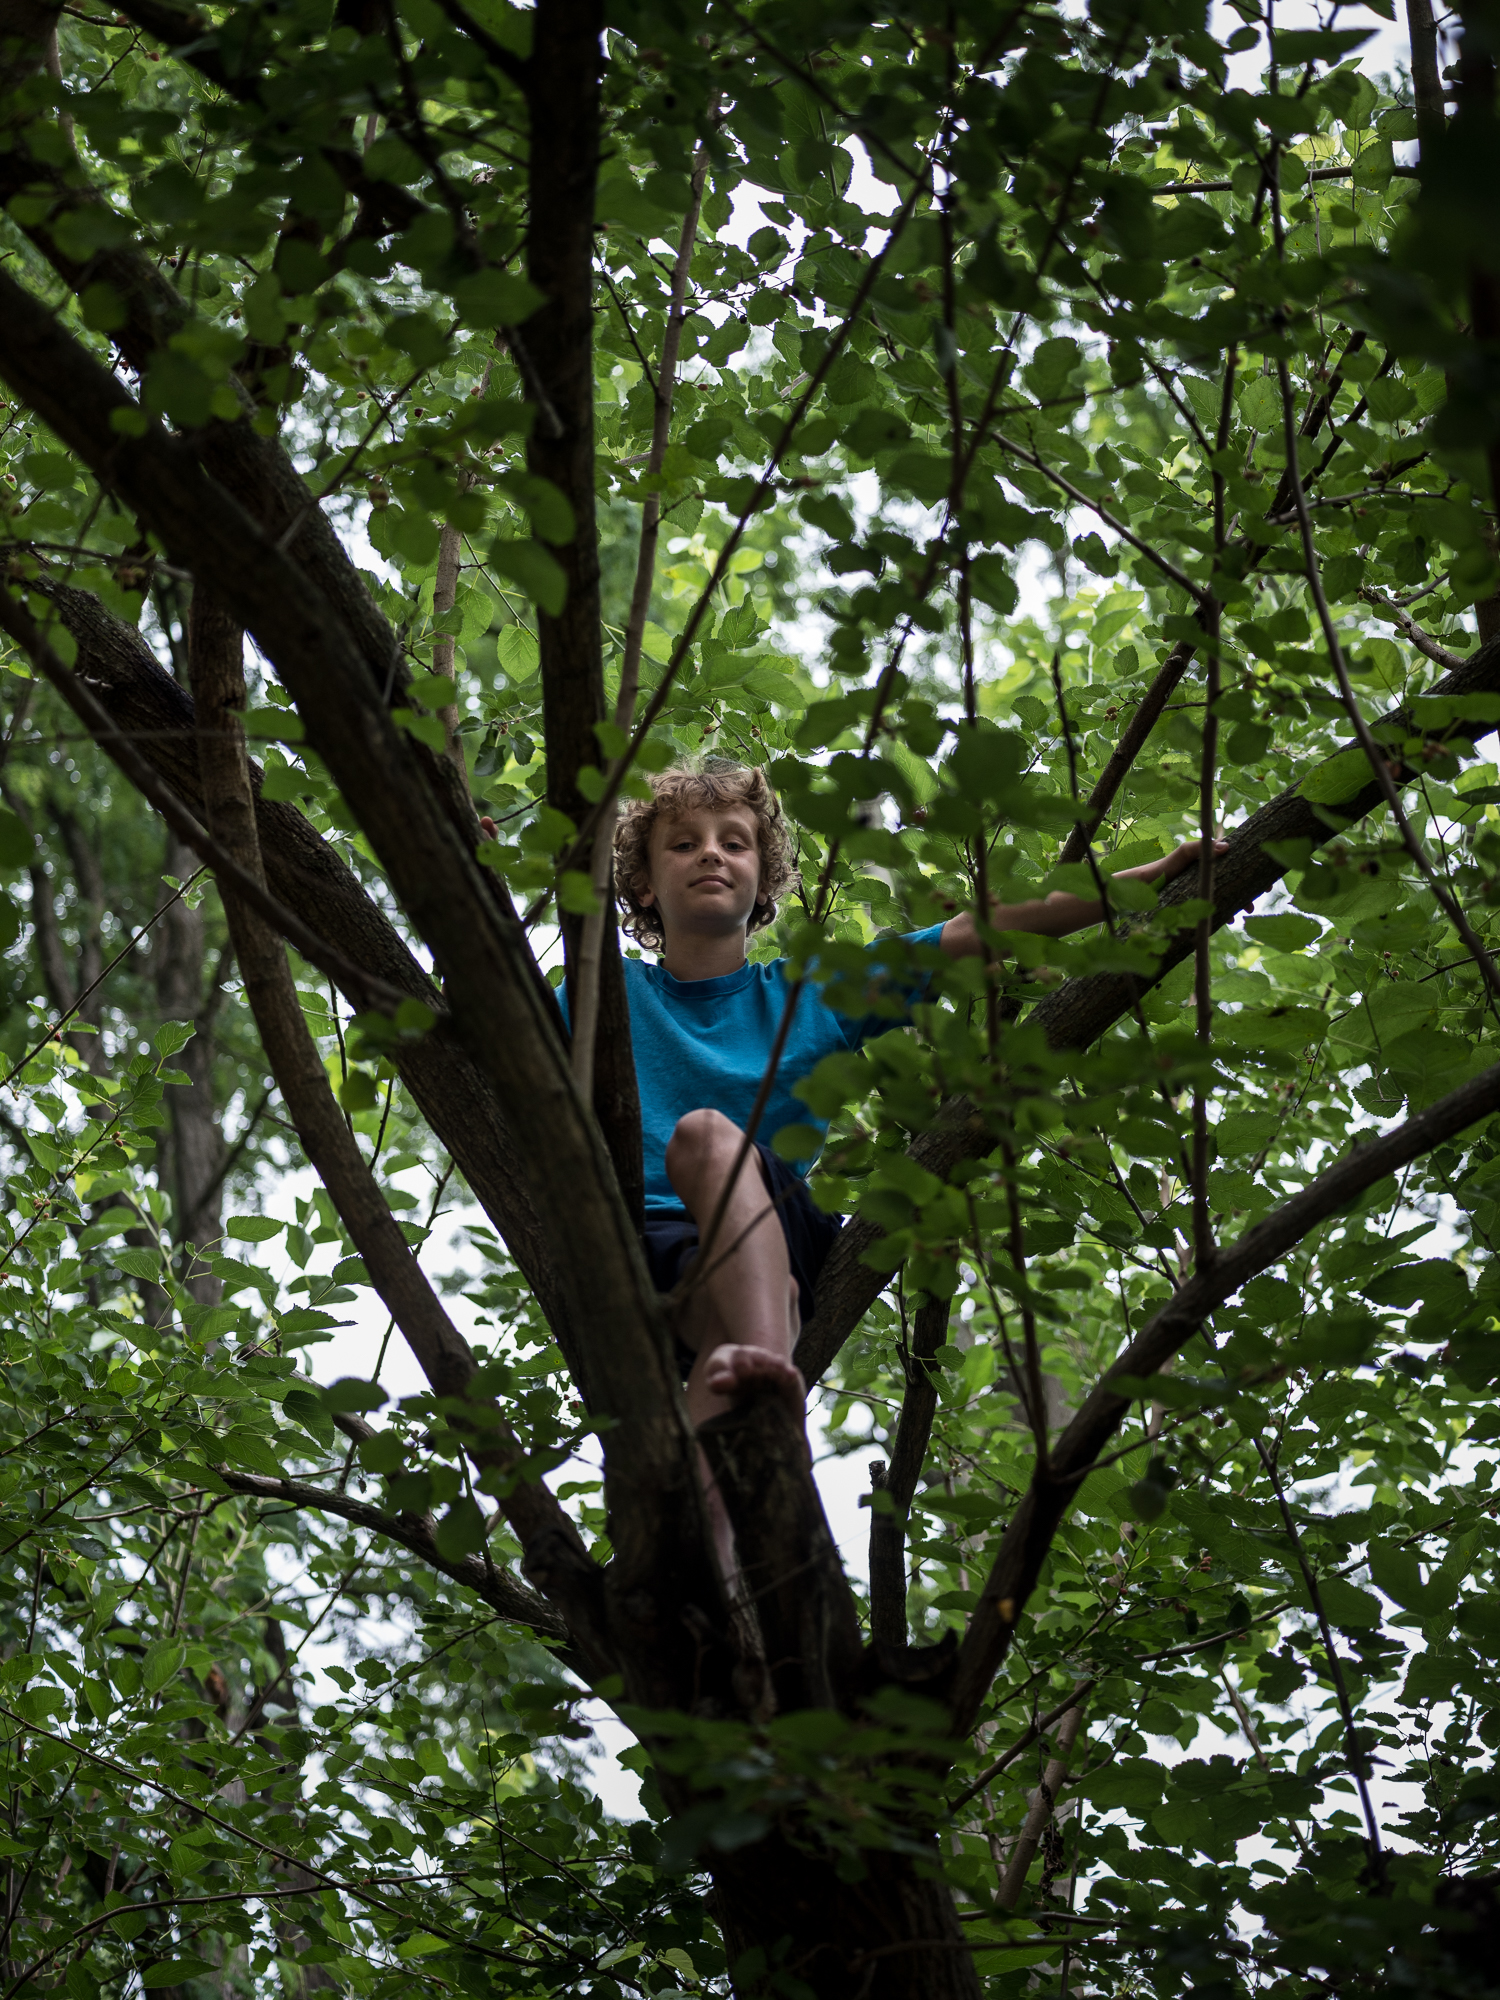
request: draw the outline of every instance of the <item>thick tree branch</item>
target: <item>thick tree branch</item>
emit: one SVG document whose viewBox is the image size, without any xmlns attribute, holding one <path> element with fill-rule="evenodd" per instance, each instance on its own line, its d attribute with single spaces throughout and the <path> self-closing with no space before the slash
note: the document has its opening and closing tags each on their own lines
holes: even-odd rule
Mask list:
<svg viewBox="0 0 1500 2000">
<path fill-rule="evenodd" d="M 1013 1911 L 1021 1897 L 1029 1868 L 1048 1824 L 1053 1817 L 1067 1774 L 1083 1717 L 1083 1704 L 1077 1700 L 1061 1716 L 1052 1754 L 1039 1784 L 1031 1796 L 1023 1825 L 1014 1843 L 996 1898 L 998 1908 Z"/>
<path fill-rule="evenodd" d="M 336 1102 L 321 1056 L 308 1030 L 282 941 L 239 886 L 220 877 L 220 888 L 245 987 L 269 1065 L 304 1148 L 382 1299 L 480 1471 L 498 1474 L 500 1502 L 522 1545 L 526 1567 L 563 1611 L 574 1639 L 598 1672 L 613 1665 L 602 1631 L 600 1578 L 570 1519 L 540 1479 L 530 1472 L 520 1443 L 494 1402 L 468 1399 L 476 1360 L 424 1274 Z M 241 715 L 245 704 L 241 629 L 232 615 L 201 582 L 192 602 L 189 655 L 204 793 L 210 824 L 242 876 L 254 879 L 262 873 Z"/>
<path fill-rule="evenodd" d="M 1123 1421 L 1134 1399 L 1114 1386 L 1121 1376 L 1138 1380 L 1156 1375 L 1250 1279 L 1274 1266 L 1319 1226 L 1346 1208 L 1370 1187 L 1500 1109 L 1500 1068 L 1498 1064 L 1386 1134 L 1359 1144 L 1292 1198 L 1221 1251 L 1208 1271 L 1196 1271 L 1132 1341 L 1088 1397 L 1054 1446 L 1047 1479 L 1034 1479 L 1009 1523 L 960 1650 L 952 1700 L 956 1733 L 966 1734 L 1004 1657 L 1057 1528 L 1087 1474 Z"/>
<path fill-rule="evenodd" d="M 365 994 L 365 1004 L 393 1009 L 406 997 L 348 961 L 236 863 L 156 773 L 144 757 L 114 727 L 102 704 L 55 652 L 44 629 L 8 591 L 0 590 L 0 625 L 27 654 L 144 797 L 155 807 L 179 839 L 215 870 L 223 887 L 230 887 L 250 901 L 264 919 L 288 939 L 307 960 L 332 977 L 353 984 Z"/>
<path fill-rule="evenodd" d="M 847 1708 L 860 1676 L 862 1645 L 857 1610 L 809 1468 L 804 1429 L 777 1392 L 750 1390 L 733 1410 L 702 1425 L 699 1433 L 732 1522 L 744 1586 L 760 1626 L 775 1711 Z"/>
<path fill-rule="evenodd" d="M 1288 872 L 1267 850 L 1270 843 L 1306 841 L 1315 849 L 1336 836 L 1298 782 L 1230 832 L 1228 850 L 1215 859 L 1213 928 L 1233 923 Z M 795 1358 L 806 1380 L 818 1380 L 888 1279 L 863 1263 L 864 1254 L 881 1238 L 880 1229 L 855 1219 L 840 1234 L 819 1281 L 816 1313 L 804 1328 Z M 1180 929 L 1165 941 L 1153 976 L 1102 973 L 1071 978 L 1040 1001 L 1027 1018 L 1042 1027 L 1052 1048 L 1087 1047 L 1131 1010 L 1139 996 L 1194 950 L 1193 931 Z M 911 1155 L 935 1174 L 946 1175 L 960 1159 L 982 1156 L 994 1147 L 990 1129 L 969 1098 L 952 1098 L 931 1130 L 916 1139 Z M 1500 691 L 1500 641 L 1492 641 L 1426 691 L 1433 697 Z M 1384 804 L 1382 789 L 1373 777 L 1337 805 L 1337 817 L 1352 824 Z M 1167 886 L 1159 901 L 1169 908 L 1197 894 L 1197 877 L 1189 870 Z M 1402 706 L 1371 726 L 1380 735 L 1413 732 L 1409 712 Z M 1395 782 L 1410 783 L 1417 771 L 1396 762 Z M 1495 724 L 1467 724 L 1476 738 L 1495 728 Z"/>
<path fill-rule="evenodd" d="M 496 1087 L 532 1169 L 542 1227 L 557 1268 L 560 1297 L 586 1394 L 602 1414 L 619 1419 L 604 1441 L 616 1558 L 608 1577 L 617 1616 L 633 1631 L 650 1621 L 660 1643 L 631 1646 L 632 1697 L 655 1707 L 683 1699 L 702 1678 L 703 1659 L 681 1614 L 685 1595 L 698 1598 L 706 1619 L 722 1614 L 721 1590 L 704 1539 L 691 1439 L 659 1304 L 598 1132 L 573 1089 L 564 1050 L 550 1029 L 529 948 L 516 923 L 506 920 L 432 770 L 392 720 L 385 695 L 340 618 L 302 571 L 203 470 L 192 438 L 169 438 L 37 301 L 0 270 L 0 371 L 19 396 L 156 532 L 171 555 L 242 619 L 293 695 L 309 738 L 360 821 L 418 931 L 431 945 L 457 1032 Z"/>
<path fill-rule="evenodd" d="M 569 1342 L 553 1269 L 542 1240 L 527 1169 L 491 1084 L 441 1015 L 434 1030 L 421 1038 L 394 1042 L 388 1053 L 423 1115 L 451 1155 L 512 1254 L 568 1353 Z M 258 835 L 269 888 L 361 972 L 358 981 L 339 985 L 350 1005 L 361 1007 L 367 973 L 382 978 L 389 987 L 440 1013 L 443 997 L 388 918 L 337 854 L 290 802 L 260 798 L 261 770 L 252 763 Z M 76 672 L 107 711 L 112 723 L 200 819 L 204 812 L 191 697 L 157 660 L 136 629 L 113 617 L 91 594 L 43 576 L 31 585 L 54 605 L 79 648 Z"/>
<path fill-rule="evenodd" d="M 303 569 L 344 622 L 391 706 L 401 706 L 409 675 L 400 641 L 376 605 L 333 527 L 278 439 L 262 435 L 248 420 L 255 410 L 249 390 L 239 385 L 246 420 L 227 423 L 215 420 L 194 434 L 201 463 L 261 523 L 267 535 Z M 151 258 L 133 244 L 114 244 L 120 218 L 111 208 L 115 226 L 101 229 L 92 211 L 110 206 L 75 167 L 67 173 L 30 155 L 23 128 L 13 126 L 7 133 L 11 149 L 0 153 L 0 199 L 41 188 L 55 199 L 45 218 L 26 224 L 27 237 L 73 291 L 102 283 L 113 293 L 123 320 L 110 336 L 131 368 L 144 375 L 154 355 L 193 318 L 192 310 Z M 446 760 L 419 747 L 416 753 L 434 776 L 456 826 L 472 840 L 477 839 L 477 822 L 462 779 Z M 24 22 L 16 21 L 11 69 L 0 74 L 22 77 L 41 63 L 39 36 Z M 106 244 L 82 259 L 70 255 L 60 220 L 80 215 L 89 242 L 103 236 Z M 499 878 L 488 876 L 489 893 L 505 919 L 515 915 Z M 547 1007 L 555 1010 L 555 999 L 538 974 L 538 986 Z M 381 182 L 397 200 L 410 202 L 404 190 Z"/>
<path fill-rule="evenodd" d="M 602 9 L 598 0 L 538 0 L 527 83 L 531 130 L 547 140 L 532 147 L 527 273 L 547 302 L 525 323 L 524 340 L 536 374 L 535 393 L 555 414 L 556 425 L 535 424 L 527 446 L 527 467 L 562 493 L 573 518 L 573 535 L 556 553 L 567 582 L 561 610 L 537 609 L 549 804 L 578 827 L 590 809 L 578 783 L 581 769 L 604 762 L 595 727 L 605 721 L 598 533 L 596 516 L 593 324 L 594 208 L 599 163 Z M 574 1070 L 581 1098 L 592 1106 L 616 1170 L 627 1213 L 639 1228 L 644 1222 L 644 1172 L 640 1112 L 623 971 L 608 880 L 611 840 L 603 819 L 583 866 L 605 884 L 590 937 L 590 976 L 582 974 L 586 918 L 561 910 L 559 916 L 566 956 L 570 1020 L 588 1036 Z"/>
</svg>

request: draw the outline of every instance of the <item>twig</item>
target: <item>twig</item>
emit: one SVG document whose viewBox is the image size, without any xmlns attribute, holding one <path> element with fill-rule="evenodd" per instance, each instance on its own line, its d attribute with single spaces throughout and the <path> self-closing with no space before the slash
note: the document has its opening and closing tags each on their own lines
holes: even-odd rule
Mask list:
<svg viewBox="0 0 1500 2000">
<path fill-rule="evenodd" d="M 1339 638 L 1326 598 L 1298 463 L 1290 378 L 1284 358 L 1276 363 L 1281 390 L 1288 473 L 1299 526 L 1307 578 L 1344 706 L 1382 794 L 1400 832 L 1405 847 L 1427 881 L 1435 898 L 1482 970 L 1490 991 L 1492 1009 L 1500 992 L 1500 972 L 1448 885 L 1441 880 L 1404 809 L 1387 756 L 1378 745 L 1358 705 Z"/>
<path fill-rule="evenodd" d="M 1094 500 L 1030 450 L 991 427 L 989 434 L 996 444 L 1032 467 L 1074 499 L 1094 512 L 1111 530 L 1155 565 L 1171 581 L 1187 592 L 1199 607 L 1205 602 L 1206 592 L 1167 558 L 1139 537 L 1099 502 Z"/>
<path fill-rule="evenodd" d="M 625 749 L 611 762 L 600 799 L 587 816 L 559 865 L 561 869 L 571 868 L 587 849 L 597 828 L 618 797 L 620 786 L 654 725 L 685 662 L 713 596 L 729 572 L 729 566 L 749 524 L 773 488 L 775 476 L 812 401 L 847 342 L 883 270 L 886 257 L 902 235 L 921 189 L 917 182 L 892 221 L 888 237 L 868 263 L 846 315 L 834 331 L 804 391 L 785 422 L 762 473 L 715 558 L 713 569 L 690 611 L 661 678 Z M 544 896 L 533 909 L 546 907 Z M 528 910 L 526 922 L 535 920 Z"/>
<path fill-rule="evenodd" d="M 1036 1741 L 1053 1727 L 1072 1709 L 1080 1708 L 1096 1685 L 1096 1678 L 1088 1677 L 1077 1682 L 1071 1692 L 1047 1714 L 1030 1724 L 1007 1750 L 959 1792 L 950 1803 L 950 1813 L 956 1816 L 960 1809 L 1007 1769 Z"/>
<path fill-rule="evenodd" d="M 1161 185 L 1149 190 L 1153 197 L 1176 196 L 1188 193 L 1226 193 L 1235 192 L 1232 180 L 1204 181 L 1189 180 Z M 1356 169 L 1352 165 L 1310 169 L 1308 178 L 1315 181 L 1349 179 Z M 1417 171 L 1414 167 L 1397 164 L 1390 170 L 1396 178 L 1417 178 Z"/>
<path fill-rule="evenodd" d="M 60 1039 L 62 1030 L 109 975 L 135 948 L 154 926 L 193 886 L 204 872 L 204 865 L 200 865 L 131 937 L 118 953 L 103 968 L 94 981 L 80 992 L 70 1008 L 57 1019 L 42 1038 L 0 1079 L 0 1090 L 9 1085 L 50 1042 Z"/>
<path fill-rule="evenodd" d="M 1200 771 L 1200 841 L 1197 894 L 1205 906 L 1195 930 L 1195 1035 L 1201 1067 L 1209 1064 L 1213 1022 L 1211 946 L 1214 900 L 1215 787 L 1218 725 L 1214 709 L 1219 693 L 1218 607 L 1216 601 L 1205 611 L 1213 629 L 1208 633 L 1206 699 Z M 1194 1253 L 1198 1268 L 1207 1268 L 1217 1254 L 1208 1198 L 1209 1136 L 1206 1081 L 1201 1069 L 1193 1084 L 1192 1206 Z M 1222 531 L 1222 494 L 1216 495 L 1217 524 Z"/>
<path fill-rule="evenodd" d="M 1280 1775 L 1270 1762 L 1256 1734 L 1251 1716 L 1239 1692 L 1230 1678 L 1226 1667 L 1220 1664 L 1219 1675 L 1244 1734 L 1258 1763 L 1270 1779 Z M 1288 1824 L 1293 1837 L 1305 1860 L 1311 1859 L 1309 1847 L 1295 1821 L 1288 1815 Z"/>
<path fill-rule="evenodd" d="M 1386 1861 L 1378 1822 L 1367 1783 L 1366 1756 L 1359 1740 L 1342 1667 L 1315 1574 L 1305 1552 L 1298 1525 L 1288 1501 L 1274 1461 L 1260 1436 L 1254 1437 L 1255 1449 L 1269 1480 L 1297 1560 L 1318 1626 L 1344 1728 L 1346 1761 L 1357 1790 L 1365 1823 L 1371 1868 L 1383 1892 L 1387 1881 Z"/>
</svg>

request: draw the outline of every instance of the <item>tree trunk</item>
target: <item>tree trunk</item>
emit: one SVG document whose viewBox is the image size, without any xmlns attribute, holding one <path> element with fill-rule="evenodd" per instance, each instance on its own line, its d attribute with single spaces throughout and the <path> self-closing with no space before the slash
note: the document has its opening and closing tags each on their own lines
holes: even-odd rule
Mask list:
<svg viewBox="0 0 1500 2000">
<path fill-rule="evenodd" d="M 865 1854 L 865 1879 L 851 1884 L 840 1879 L 832 1865 L 782 1837 L 772 1835 L 754 1845 L 712 1858 L 714 1913 L 723 1937 L 738 2000 L 757 2000 L 783 1990 L 774 1978 L 780 1972 L 806 1983 L 818 2000 L 978 2000 L 982 1988 L 947 1885 L 933 1876 L 939 1859 L 880 1852 Z"/>
<path fill-rule="evenodd" d="M 603 19 L 598 0 L 544 0 L 536 9 L 530 95 L 532 134 L 531 218 L 527 249 L 529 277 L 548 300 L 525 324 L 523 372 L 545 396 L 528 443 L 528 466 L 566 496 L 576 522 L 573 540 L 555 551 L 567 578 L 567 597 L 557 617 L 538 609 L 549 804 L 579 824 L 589 809 L 577 773 L 604 760 L 594 727 L 605 720 L 598 537 L 595 508 L 595 431 L 593 393 L 593 229 L 600 140 L 599 81 Z M 622 966 L 610 898 L 601 948 L 592 1102 L 630 1215 L 638 1229 L 644 1222 L 644 1177 L 639 1107 Z M 582 917 L 560 912 L 574 1019 Z"/>
</svg>

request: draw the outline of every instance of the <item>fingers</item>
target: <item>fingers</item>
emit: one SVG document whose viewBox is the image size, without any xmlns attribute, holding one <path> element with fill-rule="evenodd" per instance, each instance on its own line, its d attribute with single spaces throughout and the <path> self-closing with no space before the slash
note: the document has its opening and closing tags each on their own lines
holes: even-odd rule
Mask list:
<svg viewBox="0 0 1500 2000">
<path fill-rule="evenodd" d="M 497 825 L 492 817 L 481 815 L 479 822 L 482 832 L 487 839 L 496 839 L 498 831 Z"/>
</svg>

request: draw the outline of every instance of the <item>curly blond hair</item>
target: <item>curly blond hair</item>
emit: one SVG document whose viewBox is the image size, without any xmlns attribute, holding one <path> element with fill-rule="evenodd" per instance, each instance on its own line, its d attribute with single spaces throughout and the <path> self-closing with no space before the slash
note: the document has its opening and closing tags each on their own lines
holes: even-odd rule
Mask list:
<svg viewBox="0 0 1500 2000">
<path fill-rule="evenodd" d="M 791 829 L 763 770 L 718 757 L 685 761 L 651 777 L 652 798 L 623 801 L 615 832 L 615 894 L 621 909 L 621 929 L 646 949 L 661 950 L 666 942 L 658 908 L 643 906 L 639 896 L 650 889 L 650 840 L 657 822 L 689 811 L 743 803 L 756 821 L 761 870 L 759 895 L 747 926 L 752 933 L 773 921 L 779 900 L 797 875 Z"/>
</svg>

